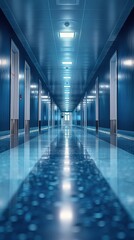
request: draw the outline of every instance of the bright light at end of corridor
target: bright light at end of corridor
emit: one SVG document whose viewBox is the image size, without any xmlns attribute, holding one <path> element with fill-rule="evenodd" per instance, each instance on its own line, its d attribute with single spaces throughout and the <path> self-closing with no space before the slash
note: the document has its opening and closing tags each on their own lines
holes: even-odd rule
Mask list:
<svg viewBox="0 0 134 240">
<path fill-rule="evenodd" d="M 123 61 L 123 65 L 127 66 L 131 66 L 129 67 L 134 66 L 134 60 L 132 59 L 127 59 Z"/>
</svg>

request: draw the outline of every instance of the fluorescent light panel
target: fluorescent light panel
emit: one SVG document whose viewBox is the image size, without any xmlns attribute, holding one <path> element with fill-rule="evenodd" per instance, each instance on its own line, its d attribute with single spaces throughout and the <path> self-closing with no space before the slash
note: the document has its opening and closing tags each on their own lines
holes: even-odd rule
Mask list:
<svg viewBox="0 0 134 240">
<path fill-rule="evenodd" d="M 30 85 L 30 88 L 34 89 L 37 88 L 37 85 Z"/>
<path fill-rule="evenodd" d="M 134 60 L 132 59 L 127 59 L 123 61 L 123 64 L 126 66 L 133 66 L 134 64 Z"/>
<path fill-rule="evenodd" d="M 41 98 L 46 99 L 48 99 L 48 96 L 41 96 Z"/>
<path fill-rule="evenodd" d="M 64 79 L 71 79 L 71 77 L 64 77 Z"/>
<path fill-rule="evenodd" d="M 88 99 L 92 99 L 97 97 L 96 96 L 87 96 Z"/>
<path fill-rule="evenodd" d="M 63 86 L 66 88 L 70 88 L 70 86 L 68 85 Z"/>
<path fill-rule="evenodd" d="M 73 63 L 71 62 L 62 62 L 62 64 L 67 65 L 71 65 Z"/>
<path fill-rule="evenodd" d="M 47 99 L 42 99 L 43 102 L 49 102 L 49 100 Z"/>
<path fill-rule="evenodd" d="M 74 38 L 74 32 L 60 32 L 60 38 Z"/>
</svg>

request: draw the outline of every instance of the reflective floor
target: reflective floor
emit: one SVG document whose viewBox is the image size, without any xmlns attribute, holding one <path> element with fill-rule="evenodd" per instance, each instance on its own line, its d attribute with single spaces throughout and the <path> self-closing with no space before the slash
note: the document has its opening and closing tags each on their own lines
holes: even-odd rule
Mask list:
<svg viewBox="0 0 134 240">
<path fill-rule="evenodd" d="M 134 240 L 134 155 L 105 141 L 91 134 L 86 130 L 75 128 L 65 128 L 61 129 L 50 129 L 41 134 L 28 139 L 22 143 L 15 147 L 4 151 L 0 153 L 0 240 L 98 240 L 115 240 L 117 239 Z"/>
<path fill-rule="evenodd" d="M 110 133 L 110 129 L 106 129 L 100 128 L 98 134 L 97 133 L 98 138 L 99 138 L 107 142 L 117 146 L 122 149 L 130 153 L 134 154 L 134 132 L 130 131 L 126 131 L 120 130 L 117 131 L 117 137 L 113 136 L 111 137 Z M 96 136 L 96 129 L 92 127 L 88 127 L 88 132 L 92 135 Z"/>
</svg>

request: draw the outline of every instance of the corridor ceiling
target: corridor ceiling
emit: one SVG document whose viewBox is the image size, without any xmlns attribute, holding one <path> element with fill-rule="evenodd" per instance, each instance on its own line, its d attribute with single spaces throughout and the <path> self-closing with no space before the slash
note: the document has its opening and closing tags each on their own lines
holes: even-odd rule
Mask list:
<svg viewBox="0 0 134 240">
<path fill-rule="evenodd" d="M 17 35 L 21 41 L 41 75 L 55 102 L 62 111 L 72 111 L 77 105 L 84 95 L 92 76 L 106 54 L 109 48 L 115 39 L 120 29 L 130 12 L 133 6 L 133 0 L 1 0 L 0 3 L 1 7 Z M 60 32 L 66 33 L 70 32 L 74 32 L 74 38 L 60 38 Z M 72 62 L 71 65 L 62 64 L 62 62 Z"/>
</svg>

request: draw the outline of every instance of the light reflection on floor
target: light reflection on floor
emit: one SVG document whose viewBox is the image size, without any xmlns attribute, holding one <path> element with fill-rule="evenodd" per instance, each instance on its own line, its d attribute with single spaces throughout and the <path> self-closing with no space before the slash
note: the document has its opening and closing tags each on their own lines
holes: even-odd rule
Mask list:
<svg viewBox="0 0 134 240">
<path fill-rule="evenodd" d="M 53 135 L 50 134 L 51 130 L 50 130 L 44 135 L 39 135 L 38 137 L 34 138 L 30 141 L 27 141 L 27 134 L 26 137 L 26 142 L 23 144 L 16 146 L 16 140 L 18 143 L 17 137 L 13 138 L 12 136 L 10 147 L 11 145 L 11 149 L 4 152 L 0 153 L 0 214 L 6 206 L 9 201 L 10 200 L 26 177 L 44 153 L 45 157 L 49 156 L 50 146 L 51 143 L 57 135 L 57 129 Z M 43 146 L 42 148 L 42 144 L 44 144 Z"/>
<path fill-rule="evenodd" d="M 0 172 L 0 206 L 1 210 L 0 221 L 0 240 L 60 240 L 116 240 L 121 239 L 130 240 L 134 240 L 134 223 L 131 218 L 133 218 L 134 180 L 134 159 L 132 154 L 118 148 L 113 145 L 99 139 L 94 136 L 89 134 L 87 130 L 72 128 L 63 128 L 61 129 L 52 129 L 45 133 L 18 146 L 0 154 L 1 161 Z"/>
<path fill-rule="evenodd" d="M 92 135 L 88 134 L 88 133 L 85 128 L 84 134 L 79 130 L 78 129 L 79 134 L 80 134 L 78 138 L 83 147 L 94 161 L 96 165 L 99 169 L 110 185 L 122 203 L 129 213 L 132 218 L 134 219 L 134 155 L 127 152 L 122 149 L 116 147 L 116 142 L 117 140 L 115 136 L 111 136 L 111 144 L 99 139 Z"/>
</svg>

